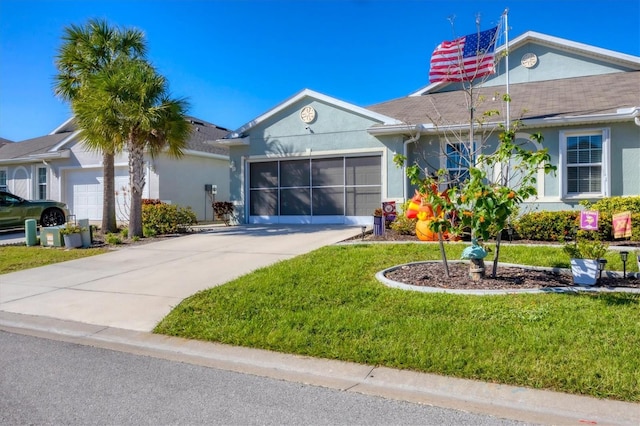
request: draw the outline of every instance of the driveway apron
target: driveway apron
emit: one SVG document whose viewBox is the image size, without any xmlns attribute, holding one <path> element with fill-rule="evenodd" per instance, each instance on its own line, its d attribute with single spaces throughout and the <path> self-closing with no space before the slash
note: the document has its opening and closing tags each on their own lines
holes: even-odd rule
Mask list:
<svg viewBox="0 0 640 426">
<path fill-rule="evenodd" d="M 123 247 L 101 255 L 0 275 L 0 311 L 40 316 L 139 331 L 151 331 L 160 320 L 185 298 L 199 291 L 219 285 L 259 268 L 350 238 L 360 233 L 360 227 L 309 225 L 266 225 L 256 226 L 212 227 L 197 233 L 129 247 Z"/>
</svg>

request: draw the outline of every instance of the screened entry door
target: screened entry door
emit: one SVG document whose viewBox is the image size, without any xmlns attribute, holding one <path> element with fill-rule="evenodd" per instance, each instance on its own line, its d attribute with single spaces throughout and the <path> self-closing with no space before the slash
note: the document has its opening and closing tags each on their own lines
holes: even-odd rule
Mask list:
<svg viewBox="0 0 640 426">
<path fill-rule="evenodd" d="M 381 156 L 359 156 L 355 157 L 339 157 L 308 159 L 292 159 L 249 163 L 249 223 L 342 223 L 353 224 L 370 222 L 373 211 L 381 206 Z"/>
</svg>

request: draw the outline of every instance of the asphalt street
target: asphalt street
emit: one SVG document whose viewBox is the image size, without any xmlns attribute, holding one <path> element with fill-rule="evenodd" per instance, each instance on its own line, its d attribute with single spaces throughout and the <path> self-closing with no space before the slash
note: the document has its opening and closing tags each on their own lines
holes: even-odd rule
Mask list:
<svg viewBox="0 0 640 426">
<path fill-rule="evenodd" d="M 54 424 L 77 425 L 99 424 L 120 425 L 202 424 L 219 425 L 347 425 L 519 425 L 524 423 L 461 411 L 387 399 L 355 393 L 238 373 L 184 363 L 0 331 L 0 425 L 31 424 Z"/>
</svg>

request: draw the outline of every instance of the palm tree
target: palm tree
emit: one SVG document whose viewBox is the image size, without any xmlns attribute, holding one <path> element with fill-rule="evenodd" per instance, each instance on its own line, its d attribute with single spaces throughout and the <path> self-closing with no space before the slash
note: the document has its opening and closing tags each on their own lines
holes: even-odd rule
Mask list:
<svg viewBox="0 0 640 426">
<path fill-rule="evenodd" d="M 105 20 L 91 19 L 83 26 L 72 25 L 66 28 L 62 37 L 63 43 L 56 58 L 56 66 L 59 72 L 55 77 L 54 93 L 64 100 L 70 102 L 73 110 L 79 92 L 86 83 L 87 78 L 109 69 L 120 58 L 135 58 L 144 57 L 146 50 L 144 35 L 141 31 L 133 29 L 121 29 L 110 27 Z M 102 153 L 103 159 L 103 203 L 102 228 L 104 232 L 113 232 L 117 230 L 115 206 L 114 159 L 115 154 L 121 150 L 122 146 L 113 139 L 106 138 L 103 132 L 86 132 L 79 126 L 85 144 L 91 149 Z"/>
<path fill-rule="evenodd" d="M 90 137 L 108 138 L 123 146 L 129 153 L 130 200 L 129 237 L 143 237 L 142 220 L 142 195 L 145 184 L 144 165 L 144 155 L 145 149 L 153 157 L 162 152 L 177 158 L 181 157 L 192 128 L 185 118 L 185 113 L 188 106 L 185 99 L 171 99 L 168 94 L 167 81 L 146 60 L 123 58 L 117 61 L 117 65 L 90 77 L 80 92 L 74 105 L 77 120 Z"/>
</svg>

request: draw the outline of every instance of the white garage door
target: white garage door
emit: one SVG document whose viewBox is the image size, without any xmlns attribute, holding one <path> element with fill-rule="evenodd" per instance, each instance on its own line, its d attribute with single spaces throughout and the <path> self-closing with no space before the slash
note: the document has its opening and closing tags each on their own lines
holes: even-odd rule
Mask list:
<svg viewBox="0 0 640 426">
<path fill-rule="evenodd" d="M 103 194 L 103 178 L 101 169 L 91 169 L 87 170 L 76 170 L 67 172 L 66 189 L 66 201 L 71 212 L 78 219 L 101 220 L 102 216 Z M 116 203 L 116 212 L 117 220 L 122 221 L 128 220 L 129 208 L 128 174 L 126 168 L 115 168 L 115 175 Z"/>
</svg>

